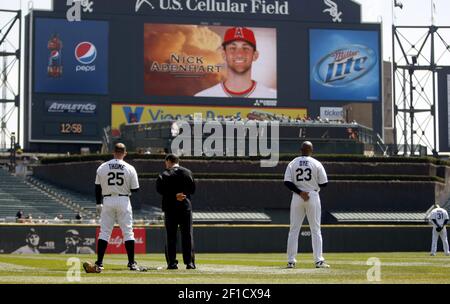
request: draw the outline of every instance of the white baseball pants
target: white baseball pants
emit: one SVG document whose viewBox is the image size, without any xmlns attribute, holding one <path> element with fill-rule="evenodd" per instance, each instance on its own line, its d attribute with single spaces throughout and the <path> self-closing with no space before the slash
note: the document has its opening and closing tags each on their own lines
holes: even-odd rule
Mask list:
<svg viewBox="0 0 450 304">
<path fill-rule="evenodd" d="M 432 240 L 431 253 L 436 254 L 437 250 L 437 244 L 439 236 L 440 236 L 441 239 L 443 244 L 443 247 L 445 254 L 450 254 L 449 250 L 449 246 L 447 236 L 447 231 L 445 226 L 440 232 L 437 232 L 435 227 L 433 227 L 432 234 Z"/>
<path fill-rule="evenodd" d="M 322 254 L 322 238 L 320 225 L 321 223 L 321 206 L 319 192 L 314 191 L 309 193 L 309 200 L 305 202 L 299 195 L 293 193 L 290 210 L 290 229 L 288 237 L 287 250 L 288 262 L 292 262 L 296 263 L 296 256 L 298 252 L 298 245 L 299 235 L 305 215 L 306 215 L 309 223 L 311 233 L 313 254 L 315 262 L 324 261 Z"/>
<path fill-rule="evenodd" d="M 132 213 L 132 209 L 129 197 L 123 196 L 108 196 L 103 198 L 103 207 L 101 212 L 100 221 L 100 231 L 99 238 L 108 242 L 113 229 L 116 222 L 118 223 L 122 231 L 123 236 L 125 241 L 134 240 L 134 234 L 132 225 L 133 221 Z"/>
</svg>

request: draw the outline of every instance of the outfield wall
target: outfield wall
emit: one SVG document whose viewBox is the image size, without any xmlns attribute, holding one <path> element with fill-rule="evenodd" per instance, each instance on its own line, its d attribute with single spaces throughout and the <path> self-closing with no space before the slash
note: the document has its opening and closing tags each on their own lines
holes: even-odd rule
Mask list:
<svg viewBox="0 0 450 304">
<path fill-rule="evenodd" d="M 380 226 L 360 225 L 325 225 L 322 229 L 324 252 L 403 252 L 430 251 L 432 227 L 425 225 L 384 225 Z M 280 253 L 285 252 L 289 227 L 285 225 L 194 225 L 195 248 L 197 253 Z M 26 238 L 32 228 L 39 237 L 38 249 L 40 253 L 63 253 L 66 248 L 66 238 L 68 230 L 76 230 L 80 236 L 81 254 L 95 251 L 97 225 L 0 225 L 0 235 L 5 236 L 0 239 L 0 253 L 10 253 L 28 244 Z M 139 240 L 139 246 L 145 246 L 146 253 L 164 253 L 165 231 L 162 226 L 137 227 L 146 231 L 138 235 L 145 235 L 145 240 Z M 311 239 L 309 228 L 305 227 L 301 233 L 299 242 L 299 252 L 311 252 Z M 116 236 L 109 247 L 123 244 L 122 239 Z M 442 250 L 440 240 L 438 249 Z M 67 254 L 75 254 L 75 252 L 67 252 Z M 179 242 L 178 248 L 182 249 Z M 125 252 L 118 250 L 115 252 Z"/>
</svg>

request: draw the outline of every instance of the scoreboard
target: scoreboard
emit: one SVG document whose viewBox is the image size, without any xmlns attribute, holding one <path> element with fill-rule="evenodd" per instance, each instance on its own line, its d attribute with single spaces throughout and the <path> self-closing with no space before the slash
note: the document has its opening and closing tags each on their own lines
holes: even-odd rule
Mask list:
<svg viewBox="0 0 450 304">
<path fill-rule="evenodd" d="M 35 11 L 28 16 L 26 33 L 30 55 L 26 62 L 28 80 L 27 91 L 25 149 L 60 152 L 64 150 L 77 152 L 82 147 L 88 146 L 95 150 L 100 148 L 105 128 L 110 128 L 113 135 L 119 135 L 121 124 L 159 121 L 165 117 L 173 118 L 182 112 L 205 113 L 211 116 L 242 116 L 255 110 L 295 117 L 318 117 L 324 108 L 332 108 L 339 112 L 353 104 L 368 104 L 370 109 L 368 126 L 382 135 L 382 65 L 380 24 L 362 24 L 360 5 L 348 0 L 325 1 L 313 0 L 226 0 L 129 0 L 113 1 L 107 0 L 71 1 L 55 0 L 52 11 Z M 248 63 L 254 94 L 244 94 L 227 89 L 225 85 L 233 67 L 222 46 L 224 35 L 232 29 L 237 33 L 250 31 L 254 37 L 255 53 Z M 222 87 L 225 92 L 205 93 L 211 87 Z"/>
</svg>

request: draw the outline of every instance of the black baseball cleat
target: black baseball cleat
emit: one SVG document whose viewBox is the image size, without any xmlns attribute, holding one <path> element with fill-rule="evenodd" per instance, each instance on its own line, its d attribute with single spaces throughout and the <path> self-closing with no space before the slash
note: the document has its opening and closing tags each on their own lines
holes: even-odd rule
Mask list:
<svg viewBox="0 0 450 304">
<path fill-rule="evenodd" d="M 194 263 L 190 263 L 186 265 L 186 269 L 196 269 L 196 267 Z"/>
<path fill-rule="evenodd" d="M 128 263 L 127 267 L 132 271 L 136 271 L 145 272 L 147 271 L 147 267 L 143 266 L 138 266 L 136 262 L 132 262 L 134 263 Z"/>
<path fill-rule="evenodd" d="M 295 268 L 295 262 L 288 262 L 287 267 L 286 268 L 290 269 Z"/>
<path fill-rule="evenodd" d="M 320 262 L 316 262 L 315 265 L 316 268 L 330 268 L 330 265 L 328 264 L 324 261 L 318 261 Z"/>
<path fill-rule="evenodd" d="M 177 264 L 169 264 L 167 268 L 169 270 L 173 270 L 178 269 L 178 268 Z"/>
</svg>

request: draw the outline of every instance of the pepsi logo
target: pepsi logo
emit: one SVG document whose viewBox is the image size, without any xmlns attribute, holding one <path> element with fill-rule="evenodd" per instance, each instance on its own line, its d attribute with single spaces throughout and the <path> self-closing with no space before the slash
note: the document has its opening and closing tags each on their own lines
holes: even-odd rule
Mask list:
<svg viewBox="0 0 450 304">
<path fill-rule="evenodd" d="M 97 54 L 97 50 L 95 46 L 95 45 L 90 42 L 81 42 L 76 46 L 75 51 L 75 57 L 79 63 L 84 64 L 90 64 L 95 61 Z"/>
<path fill-rule="evenodd" d="M 59 51 L 54 50 L 53 52 L 52 50 L 50 56 L 53 58 L 59 58 L 60 54 Z"/>
</svg>

